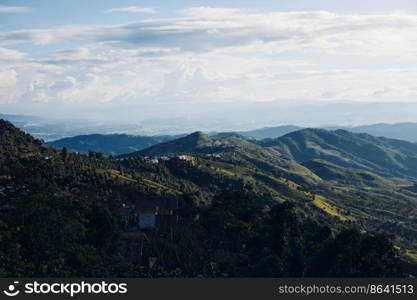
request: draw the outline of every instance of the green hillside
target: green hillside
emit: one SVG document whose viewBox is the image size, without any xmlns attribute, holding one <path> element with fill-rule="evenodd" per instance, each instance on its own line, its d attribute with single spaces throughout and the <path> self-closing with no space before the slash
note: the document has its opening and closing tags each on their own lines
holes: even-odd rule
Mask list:
<svg viewBox="0 0 417 300">
<path fill-rule="evenodd" d="M 156 144 L 164 142 L 174 138 L 170 136 L 137 136 L 122 134 L 110 134 L 106 135 L 100 134 L 93 134 L 89 135 L 84 135 L 61 139 L 46 143 L 46 144 L 54 147 L 60 149 L 64 147 L 68 148 L 71 151 L 78 152 L 86 154 L 90 151 L 100 152 L 109 155 L 118 155 L 138 151 Z"/>
<path fill-rule="evenodd" d="M 135 156 L 146 155 L 194 154 L 217 153 L 221 158 L 211 158 L 213 166 L 221 165 L 216 169 L 229 177 L 244 176 L 255 181 L 255 186 L 266 186 L 272 189 L 276 199 L 288 199 L 292 197 L 311 214 L 320 219 L 327 219 L 321 213 L 342 221 L 347 221 L 368 231 L 388 232 L 398 235 L 398 241 L 413 249 L 417 247 L 416 239 L 412 236 L 417 235 L 416 219 L 417 215 L 417 192 L 414 188 L 417 177 L 413 177 L 415 171 L 407 167 L 408 161 L 412 164 L 417 152 L 414 144 L 397 140 L 378 138 L 365 134 L 354 134 L 342 130 L 332 131 L 317 129 L 304 129 L 274 140 L 265 140 L 257 143 L 236 137 L 214 138 L 198 133 L 185 138 L 154 146 L 131 155 Z M 278 185 L 274 187 L 277 182 L 284 182 L 294 190 L 302 193 L 304 197 L 296 196 L 296 193 L 286 197 Z M 398 154 L 402 160 L 402 164 L 396 164 L 400 159 L 396 156 L 390 161 L 392 152 Z M 178 151 L 179 144 L 182 151 Z M 195 142 L 185 143 L 190 140 Z"/>
<path fill-rule="evenodd" d="M 359 133 L 352 133 L 344 130 L 328 131 L 321 129 L 305 129 L 291 133 L 277 139 L 263 141 L 261 145 L 274 151 L 284 158 L 296 161 L 302 163 L 314 159 L 323 159 L 343 167 L 356 168 L 370 171 L 383 176 L 410 178 L 417 178 L 417 144 L 404 141 L 371 136 L 371 135 Z"/>
<path fill-rule="evenodd" d="M 385 178 L 369 171 L 365 171 L 360 169 L 346 168 L 342 167 L 325 160 L 314 159 L 304 162 L 302 165 L 307 168 L 313 172 L 322 179 L 326 181 L 330 181 L 339 183 L 359 186 L 380 187 L 380 188 L 393 187 L 397 186 L 399 179 L 393 180 L 389 178 Z M 402 182 L 410 184 L 408 181 L 404 180 Z"/>
<path fill-rule="evenodd" d="M 126 157 L 143 156 L 158 156 L 170 154 L 179 154 L 202 153 L 214 153 L 221 152 L 235 146 L 235 144 L 231 142 L 234 138 L 226 139 L 214 138 L 204 133 L 200 132 L 195 132 L 191 134 L 184 137 L 156 145 L 140 151 L 126 155 Z"/>
</svg>

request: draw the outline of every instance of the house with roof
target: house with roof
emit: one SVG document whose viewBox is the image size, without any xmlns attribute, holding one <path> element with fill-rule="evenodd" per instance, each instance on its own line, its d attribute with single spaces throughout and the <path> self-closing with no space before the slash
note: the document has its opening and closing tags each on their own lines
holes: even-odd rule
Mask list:
<svg viewBox="0 0 417 300">
<path fill-rule="evenodd" d="M 178 203 L 178 199 L 171 197 L 138 197 L 136 200 L 134 205 L 138 214 L 138 227 L 143 230 L 150 230 L 155 229 L 162 232 L 171 230 L 176 224 L 178 220 L 178 216 L 175 214 L 179 207 Z"/>
<path fill-rule="evenodd" d="M 178 221 L 178 216 L 176 212 L 179 206 L 178 199 L 171 197 L 150 197 L 142 196 L 136 198 L 135 202 L 129 205 L 123 204 L 119 205 L 119 215 L 124 229 L 130 231 L 134 230 L 149 231 L 156 231 L 162 233 L 172 233 Z"/>
</svg>

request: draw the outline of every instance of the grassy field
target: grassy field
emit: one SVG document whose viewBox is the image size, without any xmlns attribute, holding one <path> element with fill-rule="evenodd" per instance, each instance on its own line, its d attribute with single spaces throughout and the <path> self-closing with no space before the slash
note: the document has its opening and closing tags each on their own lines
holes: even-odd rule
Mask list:
<svg viewBox="0 0 417 300">
<path fill-rule="evenodd" d="M 410 258 L 413 260 L 417 262 L 417 251 L 415 250 L 411 250 L 407 249 L 405 254 Z"/>
<path fill-rule="evenodd" d="M 315 195 L 312 204 L 318 208 L 322 209 L 323 211 L 332 216 L 336 217 L 340 220 L 343 221 L 347 221 L 351 219 L 343 215 L 339 212 L 338 208 L 326 202 L 326 201 L 325 197 L 319 195 Z"/>
</svg>

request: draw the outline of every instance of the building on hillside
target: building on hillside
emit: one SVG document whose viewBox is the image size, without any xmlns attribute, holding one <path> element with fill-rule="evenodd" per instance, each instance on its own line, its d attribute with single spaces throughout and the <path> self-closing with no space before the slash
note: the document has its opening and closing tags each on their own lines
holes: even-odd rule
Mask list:
<svg viewBox="0 0 417 300">
<path fill-rule="evenodd" d="M 179 206 L 178 203 L 178 199 L 169 197 L 138 197 L 134 204 L 139 218 L 138 223 L 139 229 L 155 229 L 161 232 L 171 231 L 177 223 L 178 219 L 176 212 Z"/>
<path fill-rule="evenodd" d="M 178 209 L 178 199 L 171 197 L 138 197 L 134 203 L 130 205 L 123 203 L 119 205 L 119 215 L 124 229 L 128 231 L 141 230 L 154 230 L 161 233 L 168 233 L 172 234 L 175 227 L 178 221 L 178 217 L 176 213 Z"/>
<path fill-rule="evenodd" d="M 196 157 L 189 155 L 178 155 L 177 158 L 183 161 L 185 161 L 189 162 L 194 165 L 196 161 Z"/>
<path fill-rule="evenodd" d="M 158 164 L 159 162 L 160 161 L 156 158 L 153 158 L 148 161 L 153 164 Z"/>
</svg>

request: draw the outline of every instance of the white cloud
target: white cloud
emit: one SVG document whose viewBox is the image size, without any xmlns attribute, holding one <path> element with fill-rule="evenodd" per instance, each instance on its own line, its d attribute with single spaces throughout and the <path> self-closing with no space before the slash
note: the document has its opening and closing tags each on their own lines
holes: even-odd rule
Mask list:
<svg viewBox="0 0 417 300">
<path fill-rule="evenodd" d="M 84 43 L 106 43 L 111 46 L 124 48 L 138 47 L 176 48 L 185 51 L 202 52 L 215 51 L 232 47 L 254 46 L 276 52 L 291 51 L 305 51 L 318 53 L 355 54 L 362 54 L 378 56 L 389 55 L 399 55 L 416 56 L 417 41 L 414 37 L 417 30 L 417 15 L 404 13 L 367 15 L 351 14 L 339 14 L 327 12 L 291 12 L 253 13 L 237 9 L 219 9 L 202 7 L 182 11 L 183 15 L 177 18 L 153 19 L 134 23 L 110 26 L 68 26 L 51 29 L 41 29 L 23 30 L 0 33 L 0 45 L 12 45 L 18 43 L 51 44 L 63 42 Z"/>
<path fill-rule="evenodd" d="M 82 48 L 78 48 L 61 50 L 54 51 L 52 54 L 53 54 L 55 58 L 75 59 L 81 59 L 86 58 L 90 56 L 90 49 L 85 47 L 80 47 Z"/>
<path fill-rule="evenodd" d="M 416 101 L 417 50 L 417 15 L 403 13 L 366 15 L 323 12 L 291 12 L 255 13 L 238 9 L 200 8 L 184 9 L 177 18 L 154 19 L 128 24 L 105 26 L 70 26 L 48 29 L 23 30 L 0 33 L 0 44 L 9 46 L 0 49 L 1 79 L 8 84 L 0 87 L 0 102 L 8 102 L 11 96 L 20 101 L 57 102 L 86 104 L 110 102 L 136 104 L 184 101 L 228 101 L 305 100 Z M 68 48 L 53 51 L 36 57 L 11 49 L 17 43 L 48 44 L 56 44 L 58 49 L 62 41 Z"/>
<path fill-rule="evenodd" d="M 8 6 L 0 5 L 0 13 L 23 13 L 30 12 L 32 9 L 28 7 L 24 7 Z"/>
<path fill-rule="evenodd" d="M 52 103 L 58 102 L 88 104 L 108 102 L 133 103 L 140 105 L 144 103 L 156 103 L 161 100 L 173 102 L 180 101 L 260 101 L 301 99 L 332 100 L 348 99 L 355 100 L 394 100 L 412 101 L 416 96 L 414 79 L 417 75 L 417 68 L 339 69 L 322 69 L 304 62 L 272 59 L 259 54 L 255 57 L 235 55 L 231 53 L 206 53 L 185 55 L 175 52 L 160 57 L 142 56 L 141 50 L 104 49 L 98 54 L 75 49 L 55 52 L 57 59 L 40 60 L 28 59 L 19 63 L 9 62 L 9 70 L 0 77 L 4 84 L 0 89 L 7 92 L 0 92 L 0 102 L 9 101 L 9 94 L 17 95 L 21 93 L 25 101 Z M 76 53 L 71 59 L 64 64 L 60 57 L 65 53 Z"/>
<path fill-rule="evenodd" d="M 0 103 L 4 103 L 15 102 L 19 100 L 20 94 L 19 90 L 17 88 L 17 73 L 14 69 L 2 68 L 0 66 Z"/>
<path fill-rule="evenodd" d="M 12 49 L 4 48 L 0 47 L 0 61 L 15 61 L 23 59 L 25 56 L 25 54 L 21 52 Z"/>
<path fill-rule="evenodd" d="M 7 88 L 14 87 L 16 84 L 17 78 L 17 74 L 15 70 L 1 69 L 0 70 L 0 88 Z"/>
<path fill-rule="evenodd" d="M 106 10 L 105 12 L 109 13 L 118 12 L 135 13 L 139 13 L 154 14 L 158 12 L 153 8 L 147 8 L 134 6 L 130 6 L 128 7 L 118 8 L 114 8 Z"/>
</svg>

